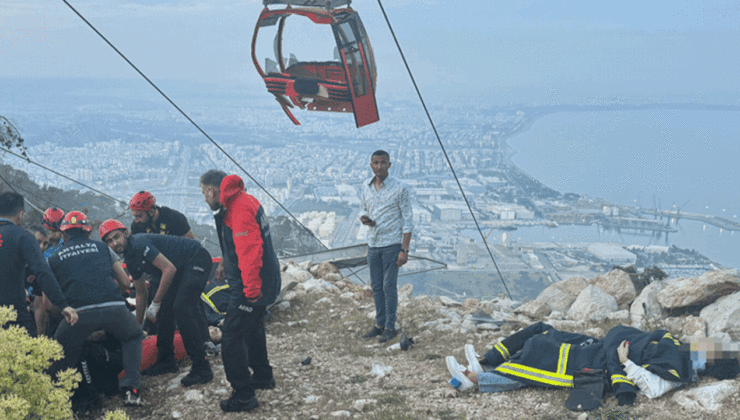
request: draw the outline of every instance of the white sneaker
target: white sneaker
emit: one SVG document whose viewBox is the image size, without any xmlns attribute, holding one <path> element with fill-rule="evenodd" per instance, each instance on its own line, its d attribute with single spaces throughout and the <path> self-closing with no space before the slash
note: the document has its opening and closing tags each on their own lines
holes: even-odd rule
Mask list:
<svg viewBox="0 0 740 420">
<path fill-rule="evenodd" d="M 453 356 L 447 356 L 446 361 L 448 370 L 452 376 L 460 382 L 460 385 L 457 389 L 462 392 L 470 390 L 475 388 L 475 384 L 463 373 L 466 369 L 465 367 L 459 364 Z"/>
<path fill-rule="evenodd" d="M 478 360 L 480 357 L 475 351 L 473 344 L 465 344 L 465 353 L 468 363 L 468 370 L 477 374 L 484 372 L 484 371 L 480 364 Z"/>
</svg>

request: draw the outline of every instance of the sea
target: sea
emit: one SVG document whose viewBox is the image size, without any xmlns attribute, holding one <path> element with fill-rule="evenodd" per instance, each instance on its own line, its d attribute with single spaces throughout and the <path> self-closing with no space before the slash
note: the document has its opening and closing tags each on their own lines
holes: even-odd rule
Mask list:
<svg viewBox="0 0 740 420">
<path fill-rule="evenodd" d="M 513 163 L 546 185 L 562 193 L 570 192 L 602 198 L 612 203 L 717 216 L 737 221 L 740 216 L 740 191 L 738 187 L 738 161 L 740 157 L 740 111 L 694 110 L 657 108 L 640 110 L 555 112 L 542 115 L 525 131 L 508 139 L 508 145 L 516 152 L 512 158 Z M 672 225 L 679 231 L 659 238 L 604 231 L 594 226 L 588 227 L 570 226 L 553 229 L 540 227 L 522 228 L 510 233 L 510 238 L 524 241 L 603 242 L 649 245 L 675 245 L 681 248 L 692 249 L 729 268 L 740 268 L 740 232 L 728 231 L 696 221 L 683 219 Z"/>
</svg>

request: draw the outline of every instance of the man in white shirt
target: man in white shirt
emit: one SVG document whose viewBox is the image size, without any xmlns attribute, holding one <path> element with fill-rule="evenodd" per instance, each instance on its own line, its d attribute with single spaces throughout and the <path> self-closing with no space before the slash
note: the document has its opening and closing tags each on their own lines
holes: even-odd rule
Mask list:
<svg viewBox="0 0 740 420">
<path fill-rule="evenodd" d="M 389 154 L 381 149 L 371 155 L 371 168 L 375 176 L 365 181 L 362 188 L 361 202 L 364 212 L 360 219 L 361 223 L 369 227 L 368 238 L 368 262 L 376 311 L 375 327 L 362 337 L 366 338 L 380 336 L 379 342 L 383 343 L 396 336 L 397 284 L 398 269 L 408 261 L 409 247 L 413 228 L 413 224 L 410 188 L 400 180 L 389 175 L 390 161 Z"/>
</svg>

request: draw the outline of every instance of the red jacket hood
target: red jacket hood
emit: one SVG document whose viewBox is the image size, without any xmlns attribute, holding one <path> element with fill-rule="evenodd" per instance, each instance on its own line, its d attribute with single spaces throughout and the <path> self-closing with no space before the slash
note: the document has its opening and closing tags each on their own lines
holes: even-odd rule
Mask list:
<svg viewBox="0 0 740 420">
<path fill-rule="evenodd" d="M 221 203 L 228 208 L 233 199 L 245 190 L 244 181 L 237 175 L 227 175 L 222 181 L 220 188 L 221 191 L 220 200 Z"/>
</svg>

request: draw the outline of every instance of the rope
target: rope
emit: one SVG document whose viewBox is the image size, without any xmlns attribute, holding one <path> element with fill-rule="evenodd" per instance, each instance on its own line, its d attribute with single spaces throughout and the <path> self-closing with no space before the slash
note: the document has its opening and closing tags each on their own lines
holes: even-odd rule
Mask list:
<svg viewBox="0 0 740 420">
<path fill-rule="evenodd" d="M 496 262 L 492 252 L 482 231 L 456 173 L 429 112 L 410 68 L 384 8 L 381 0 L 378 0 L 378 3 L 403 61 L 418 96 L 432 128 L 453 175 L 456 181 L 460 191 L 476 226 L 503 285 L 510 299 L 512 297 Z"/>
<path fill-rule="evenodd" d="M 269 197 L 304 229 L 309 232 L 314 239 L 325 249 L 328 249 L 315 235 L 312 231 L 305 226 L 264 187 L 250 174 L 229 154 L 214 140 L 152 81 L 140 70 L 121 52 L 78 11 L 66 0 L 62 0 L 69 8 L 103 40 L 143 78 L 166 100 L 183 116 L 202 134 L 233 163 Z"/>
</svg>

